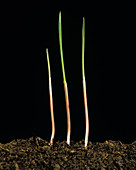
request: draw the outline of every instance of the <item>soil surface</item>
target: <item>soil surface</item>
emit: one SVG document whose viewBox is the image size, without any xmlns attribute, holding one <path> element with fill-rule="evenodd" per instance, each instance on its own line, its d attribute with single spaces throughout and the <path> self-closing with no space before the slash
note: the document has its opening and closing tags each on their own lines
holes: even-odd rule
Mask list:
<svg viewBox="0 0 136 170">
<path fill-rule="evenodd" d="M 54 146 L 50 146 L 49 142 L 38 137 L 32 137 L 28 139 L 20 139 L 14 140 L 9 143 L 5 144 L 0 144 L 0 169 L 8 170 L 9 169 L 15 170 L 24 169 L 28 169 L 26 170 L 32 169 L 36 170 L 49 169 L 59 170 L 60 169 L 85 169 L 103 169 L 101 170 L 108 169 L 129 169 L 133 170 L 136 169 L 136 141 L 131 144 L 124 144 L 119 141 L 114 141 L 110 140 L 103 143 L 95 142 L 89 142 L 86 150 L 84 144 L 84 140 L 77 142 L 71 141 L 71 146 L 67 145 L 66 141 L 58 142 L 60 141 L 54 142 Z"/>
</svg>

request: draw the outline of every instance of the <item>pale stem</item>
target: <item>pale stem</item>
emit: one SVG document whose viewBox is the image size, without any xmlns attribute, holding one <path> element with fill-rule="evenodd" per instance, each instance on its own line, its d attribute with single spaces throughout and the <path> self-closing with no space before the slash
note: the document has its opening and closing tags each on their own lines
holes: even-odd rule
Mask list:
<svg viewBox="0 0 136 170">
<path fill-rule="evenodd" d="M 85 138 L 85 149 L 87 147 L 89 134 L 89 119 L 88 112 L 87 99 L 86 86 L 85 76 L 84 78 L 83 76 L 83 92 L 84 100 L 85 114 L 86 127 Z"/>
<path fill-rule="evenodd" d="M 65 98 L 66 104 L 67 118 L 67 144 L 71 145 L 70 144 L 70 140 L 71 126 L 71 125 L 70 121 L 71 123 L 70 118 L 70 112 L 69 103 L 68 90 L 67 83 L 65 80 L 64 85 Z"/>
<path fill-rule="evenodd" d="M 53 106 L 53 101 L 52 90 L 51 77 L 49 79 L 49 88 L 50 102 L 50 108 L 51 114 L 52 128 L 52 133 L 50 141 L 50 144 L 53 145 L 53 141 L 55 133 L 55 124 L 54 119 Z"/>
</svg>

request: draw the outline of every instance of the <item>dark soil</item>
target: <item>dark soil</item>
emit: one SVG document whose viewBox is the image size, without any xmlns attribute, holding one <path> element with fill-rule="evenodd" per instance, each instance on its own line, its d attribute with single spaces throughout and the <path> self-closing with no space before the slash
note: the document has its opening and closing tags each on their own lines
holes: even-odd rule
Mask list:
<svg viewBox="0 0 136 170">
<path fill-rule="evenodd" d="M 124 144 L 119 141 L 114 141 L 110 140 L 103 143 L 96 142 L 96 143 L 89 142 L 87 150 L 84 147 L 84 140 L 80 141 L 76 143 L 72 141 L 70 146 L 67 145 L 66 141 L 60 142 L 55 142 L 53 146 L 50 146 L 48 142 L 38 137 L 34 138 L 33 137 L 25 140 L 21 139 L 14 140 L 9 143 L 5 144 L 0 144 L 0 169 L 8 170 L 9 169 L 15 170 L 24 169 L 28 169 L 26 170 L 33 169 L 39 170 L 46 169 L 53 169 L 57 170 L 62 169 L 88 169 L 86 170 L 93 169 L 132 169 L 130 170 L 136 169 L 136 141 L 131 144 Z"/>
</svg>

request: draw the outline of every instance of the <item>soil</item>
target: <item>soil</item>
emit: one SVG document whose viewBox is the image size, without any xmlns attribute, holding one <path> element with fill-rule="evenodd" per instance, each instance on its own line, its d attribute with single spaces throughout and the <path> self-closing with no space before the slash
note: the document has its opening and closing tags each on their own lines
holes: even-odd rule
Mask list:
<svg viewBox="0 0 136 170">
<path fill-rule="evenodd" d="M 87 149 L 85 149 L 84 144 L 84 140 L 77 142 L 71 141 L 71 146 L 67 145 L 66 141 L 59 142 L 61 141 L 54 142 L 54 146 L 50 146 L 49 142 L 38 137 L 32 137 L 28 139 L 20 139 L 14 140 L 9 143 L 3 144 L 0 143 L 0 169 L 8 170 L 9 169 L 15 170 L 24 169 L 28 169 L 26 170 L 32 169 L 36 170 L 49 169 L 59 170 L 60 169 L 88 169 L 86 170 L 93 169 L 103 169 L 101 170 L 108 169 L 132 169 L 130 170 L 136 169 L 136 141 L 130 144 L 124 144 L 119 141 L 114 141 L 110 140 L 103 143 L 97 142 L 93 142 L 93 143 L 89 141 Z"/>
</svg>

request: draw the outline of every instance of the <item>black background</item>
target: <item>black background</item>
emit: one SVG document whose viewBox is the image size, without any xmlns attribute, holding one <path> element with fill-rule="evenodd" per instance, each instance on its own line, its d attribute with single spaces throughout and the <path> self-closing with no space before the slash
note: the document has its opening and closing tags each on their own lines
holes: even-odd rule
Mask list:
<svg viewBox="0 0 136 170">
<path fill-rule="evenodd" d="M 78 9 L 57 8 L 55 9 L 44 6 L 41 8 L 29 6 L 31 7 L 7 9 L 2 13 L 3 22 L 1 20 L 1 39 L 2 43 L 1 48 L 1 79 L 0 136 L 0 142 L 5 143 L 18 138 L 28 138 L 35 135 L 40 137 L 49 141 L 51 134 L 51 124 L 48 82 L 48 72 L 46 54 L 46 47 L 49 51 L 51 68 L 53 95 L 54 110 L 56 129 L 55 140 L 66 140 L 67 130 L 67 124 L 62 72 L 59 47 L 58 26 L 58 17 L 60 9 L 62 13 L 62 25 L 63 47 L 65 70 L 69 93 L 69 97 L 71 116 L 71 140 L 77 141 L 83 139 L 85 135 L 85 124 L 83 98 L 82 85 L 82 18 L 85 17 L 86 23 L 85 60 L 85 71 L 87 87 L 87 91 L 90 128 L 89 140 L 103 142 L 110 139 L 115 140 L 121 140 L 122 142 L 129 143 L 135 140 L 135 88 L 135 60 L 136 54 L 135 49 L 136 45 L 135 22 L 135 9 L 127 10 L 118 9 L 110 10 L 106 10 L 102 8 L 91 9 L 83 8 L 82 10 Z"/>
</svg>

